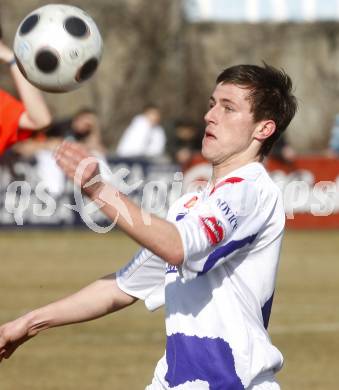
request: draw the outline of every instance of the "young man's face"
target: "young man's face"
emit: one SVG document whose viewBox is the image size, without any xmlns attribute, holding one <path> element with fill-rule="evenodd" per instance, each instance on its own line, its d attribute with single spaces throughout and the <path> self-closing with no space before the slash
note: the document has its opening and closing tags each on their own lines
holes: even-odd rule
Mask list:
<svg viewBox="0 0 339 390">
<path fill-rule="evenodd" d="M 253 133 L 256 125 L 253 120 L 253 115 L 250 111 L 251 109 L 250 102 L 248 98 L 249 90 L 233 84 L 223 84 L 219 83 L 216 87 L 210 99 L 210 110 L 205 114 L 206 129 L 202 144 L 202 154 L 206 159 L 214 164 L 219 164 L 231 158 L 239 156 L 248 149 L 253 139 Z"/>
</svg>

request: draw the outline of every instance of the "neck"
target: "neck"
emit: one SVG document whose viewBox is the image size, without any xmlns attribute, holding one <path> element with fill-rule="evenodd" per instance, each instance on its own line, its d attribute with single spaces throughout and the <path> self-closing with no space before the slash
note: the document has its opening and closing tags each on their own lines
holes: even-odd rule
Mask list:
<svg viewBox="0 0 339 390">
<path fill-rule="evenodd" d="M 249 156 L 235 156 L 224 161 L 219 163 L 214 163 L 212 162 L 213 169 L 212 176 L 212 183 L 215 184 L 217 180 L 227 175 L 233 171 L 246 165 L 253 162 L 257 162 L 261 161 L 261 159 L 259 155 L 249 158 L 247 157 Z"/>
</svg>

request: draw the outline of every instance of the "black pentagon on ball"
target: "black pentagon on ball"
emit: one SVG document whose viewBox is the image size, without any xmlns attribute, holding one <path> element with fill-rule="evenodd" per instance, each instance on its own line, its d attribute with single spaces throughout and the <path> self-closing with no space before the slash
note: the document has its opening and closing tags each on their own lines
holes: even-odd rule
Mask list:
<svg viewBox="0 0 339 390">
<path fill-rule="evenodd" d="M 46 73 L 51 73 L 55 71 L 59 65 L 59 57 L 53 52 L 47 48 L 40 50 L 37 54 L 35 58 L 35 62 L 36 66 L 41 72 Z"/>
<path fill-rule="evenodd" d="M 76 79 L 79 83 L 88 79 L 93 75 L 96 70 L 98 66 L 98 61 L 96 58 L 92 58 L 85 62 L 85 63 L 78 71 L 76 77 Z"/>
<path fill-rule="evenodd" d="M 33 14 L 29 16 L 23 21 L 23 22 L 20 28 L 19 33 L 20 35 L 24 35 L 28 33 L 35 27 L 38 22 L 40 18 L 38 14 Z"/>
<path fill-rule="evenodd" d="M 65 20 L 64 25 L 64 27 L 67 32 L 73 36 L 79 38 L 81 38 L 87 35 L 89 31 L 89 29 L 86 23 L 81 19 L 77 17 L 69 17 Z"/>
</svg>

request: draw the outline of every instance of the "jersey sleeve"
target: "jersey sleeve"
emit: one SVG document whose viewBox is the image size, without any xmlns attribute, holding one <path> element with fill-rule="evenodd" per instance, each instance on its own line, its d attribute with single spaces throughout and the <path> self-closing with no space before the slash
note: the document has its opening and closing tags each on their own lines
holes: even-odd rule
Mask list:
<svg viewBox="0 0 339 390">
<path fill-rule="evenodd" d="M 227 261 L 240 251 L 245 250 L 254 242 L 270 215 L 274 202 L 274 196 L 264 202 L 259 190 L 255 187 L 255 182 L 245 180 L 239 183 L 229 184 L 224 186 L 193 209 L 182 219 L 176 223 L 184 248 L 184 260 L 179 270 L 184 279 L 191 279 L 205 273 Z"/>
<path fill-rule="evenodd" d="M 120 289 L 128 294 L 144 301 L 147 308 L 151 311 L 155 310 L 164 304 L 165 298 L 164 292 L 165 286 L 165 269 L 166 265 L 164 261 L 147 249 L 144 248 L 140 250 L 128 264 L 117 272 L 117 283 Z"/>
<path fill-rule="evenodd" d="M 1 130 L 0 139 L 0 152 L 4 151 L 8 147 L 18 141 L 23 140 L 29 137 L 32 133 L 31 131 L 19 128 L 19 121 L 21 116 L 25 110 L 24 106 L 21 102 L 10 95 L 4 91 L 0 90 L 0 126 Z"/>
</svg>

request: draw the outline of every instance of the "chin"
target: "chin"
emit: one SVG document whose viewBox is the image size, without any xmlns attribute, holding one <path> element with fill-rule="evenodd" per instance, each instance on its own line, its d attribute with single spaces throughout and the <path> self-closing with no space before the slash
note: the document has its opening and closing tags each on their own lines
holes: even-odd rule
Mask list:
<svg viewBox="0 0 339 390">
<path fill-rule="evenodd" d="M 210 153 L 204 148 L 202 148 L 201 153 L 203 158 L 209 162 L 212 162 L 213 160 L 213 155 L 210 151 Z"/>
</svg>

